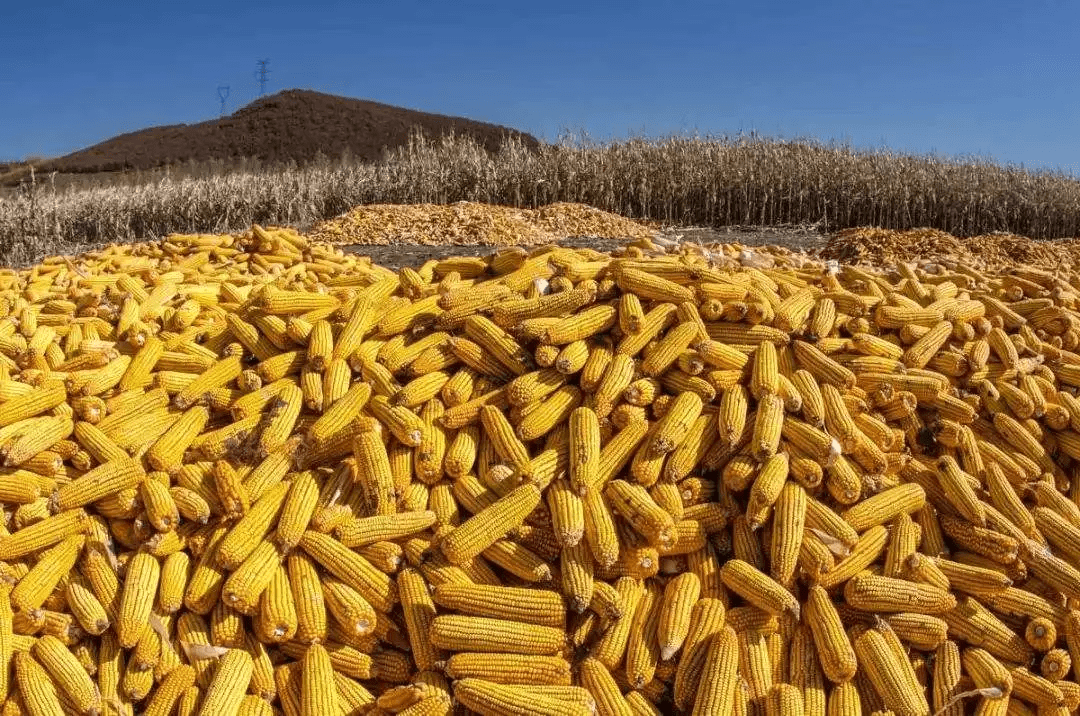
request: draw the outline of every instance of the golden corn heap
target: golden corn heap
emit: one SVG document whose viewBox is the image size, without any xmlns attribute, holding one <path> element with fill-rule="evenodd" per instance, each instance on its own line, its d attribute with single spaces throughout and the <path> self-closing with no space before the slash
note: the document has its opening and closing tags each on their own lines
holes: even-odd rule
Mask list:
<svg viewBox="0 0 1080 716">
<path fill-rule="evenodd" d="M 357 206 L 339 217 L 320 222 L 310 232 L 310 238 L 338 244 L 387 244 L 410 243 L 442 245 L 465 244 L 510 245 L 533 245 L 551 242 L 563 237 L 584 236 L 626 239 L 651 239 L 654 235 L 656 226 L 651 222 L 633 220 L 583 204 L 563 202 L 546 205 L 535 210 L 465 201 L 450 204 L 373 204 Z"/>
<path fill-rule="evenodd" d="M 946 258 L 953 262 L 959 261 L 983 269 L 990 267 L 1002 268 L 1021 263 L 1052 270 L 1062 266 L 1070 266 L 1080 261 L 1080 239 L 1035 240 L 1010 233 L 994 233 L 970 237 L 957 237 L 939 229 L 923 228 L 907 230 L 895 230 L 872 227 L 858 227 L 840 230 L 829 237 L 822 255 L 843 261 L 868 263 L 874 265 L 919 261 L 936 262 Z"/>
<path fill-rule="evenodd" d="M 244 236 L 181 236 L 0 273 L 0 457 L 0 564 L 6 597 L 0 599 L 0 714 L 522 714 L 528 716 L 593 714 L 1068 714 L 1080 704 L 1080 346 L 1079 274 L 1018 267 L 997 274 L 944 263 L 935 270 L 830 268 L 778 253 L 767 268 L 736 245 L 668 252 L 644 242 L 615 255 L 553 247 L 437 261 L 395 273 L 286 231 L 256 229 Z"/>
</svg>

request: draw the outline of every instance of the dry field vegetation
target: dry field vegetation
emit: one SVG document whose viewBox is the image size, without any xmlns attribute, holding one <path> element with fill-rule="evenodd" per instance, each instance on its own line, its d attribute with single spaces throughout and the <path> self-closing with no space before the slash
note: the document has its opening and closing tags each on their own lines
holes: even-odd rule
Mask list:
<svg viewBox="0 0 1080 716">
<path fill-rule="evenodd" d="M 176 176 L 158 171 L 141 184 L 124 177 L 121 185 L 52 187 L 47 179 L 0 196 L 0 249 L 10 263 L 23 264 L 49 254 L 68 253 L 97 244 L 158 238 L 174 232 L 237 231 L 256 223 L 308 227 L 360 204 L 474 201 L 533 208 L 556 202 L 578 202 L 626 216 L 682 226 L 813 224 L 830 230 L 859 226 L 894 228 L 933 227 L 962 237 L 1003 230 L 1035 238 L 1074 236 L 1080 231 L 1080 181 L 1059 172 L 1038 172 L 976 160 L 905 155 L 887 151 L 858 151 L 848 146 L 749 137 L 636 139 L 604 144 L 572 137 L 534 151 L 514 141 L 492 155 L 471 139 L 446 138 L 433 142 L 417 136 L 406 146 L 389 153 L 381 162 L 325 161 L 305 165 Z"/>
</svg>

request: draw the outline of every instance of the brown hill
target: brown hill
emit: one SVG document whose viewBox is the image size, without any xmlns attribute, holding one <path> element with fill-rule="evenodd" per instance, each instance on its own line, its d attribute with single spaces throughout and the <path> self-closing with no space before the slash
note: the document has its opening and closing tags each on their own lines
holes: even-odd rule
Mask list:
<svg viewBox="0 0 1080 716">
<path fill-rule="evenodd" d="M 35 165 L 38 170 L 77 173 L 126 170 L 144 170 L 181 162 L 253 158 L 270 163 L 294 160 L 301 163 L 314 159 L 318 152 L 335 159 L 346 151 L 363 162 L 381 159 L 384 149 L 405 145 L 413 128 L 418 128 L 431 138 L 451 133 L 475 137 L 488 151 L 496 151 L 507 136 L 521 137 L 529 147 L 540 146 L 536 138 L 513 129 L 468 119 L 434 114 L 389 105 L 306 90 L 287 90 L 258 100 L 225 117 L 196 124 L 154 127 L 123 134 L 79 151 Z"/>
</svg>

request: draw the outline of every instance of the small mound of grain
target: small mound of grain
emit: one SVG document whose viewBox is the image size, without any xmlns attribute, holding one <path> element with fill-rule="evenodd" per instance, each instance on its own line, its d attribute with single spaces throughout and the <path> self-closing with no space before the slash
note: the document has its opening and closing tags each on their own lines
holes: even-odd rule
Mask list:
<svg viewBox="0 0 1080 716">
<path fill-rule="evenodd" d="M 338 244 L 378 244 L 412 243 L 426 245 L 538 245 L 570 237 L 585 236 L 603 238 L 637 239 L 653 237 L 654 227 L 581 204 L 555 203 L 535 210 L 470 202 L 447 204 L 378 204 L 358 206 L 338 217 L 318 223 L 309 234 L 310 238 Z"/>
<path fill-rule="evenodd" d="M 858 227 L 839 231 L 828 240 L 823 252 L 824 257 L 846 262 L 883 265 L 926 259 L 950 262 L 961 262 L 982 268 L 1021 263 L 1047 268 L 1070 264 L 1080 259 L 1080 241 L 1075 239 L 1037 240 L 1009 233 L 995 233 L 969 237 L 957 237 L 940 230 L 923 228 L 901 231 L 870 227 Z"/>
<path fill-rule="evenodd" d="M 824 250 L 825 257 L 855 263 L 890 264 L 930 256 L 942 259 L 968 257 L 968 251 L 957 238 L 943 231 L 927 228 L 900 231 L 871 227 L 859 227 L 839 231 L 829 239 Z"/>
</svg>

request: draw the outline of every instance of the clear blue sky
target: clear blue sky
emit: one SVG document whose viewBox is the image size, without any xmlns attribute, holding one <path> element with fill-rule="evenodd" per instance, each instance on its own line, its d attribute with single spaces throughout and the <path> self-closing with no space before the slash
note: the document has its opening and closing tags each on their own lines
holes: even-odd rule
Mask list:
<svg viewBox="0 0 1080 716">
<path fill-rule="evenodd" d="M 270 59 L 269 93 L 288 88 L 305 88 L 500 123 L 553 140 L 562 129 L 584 130 L 596 139 L 689 132 L 808 137 L 921 153 L 963 154 L 1080 173 L 1080 4 L 1072 0 L 879 0 L 636 2 L 549 1 L 541 3 L 463 0 L 449 2 L 276 0 L 258 2 L 54 0 L 4 3 L 0 25 L 0 159 L 59 155 L 124 132 L 158 124 L 195 123 L 218 115 L 217 85 L 230 85 L 229 112 L 257 97 L 256 59 Z"/>
</svg>

